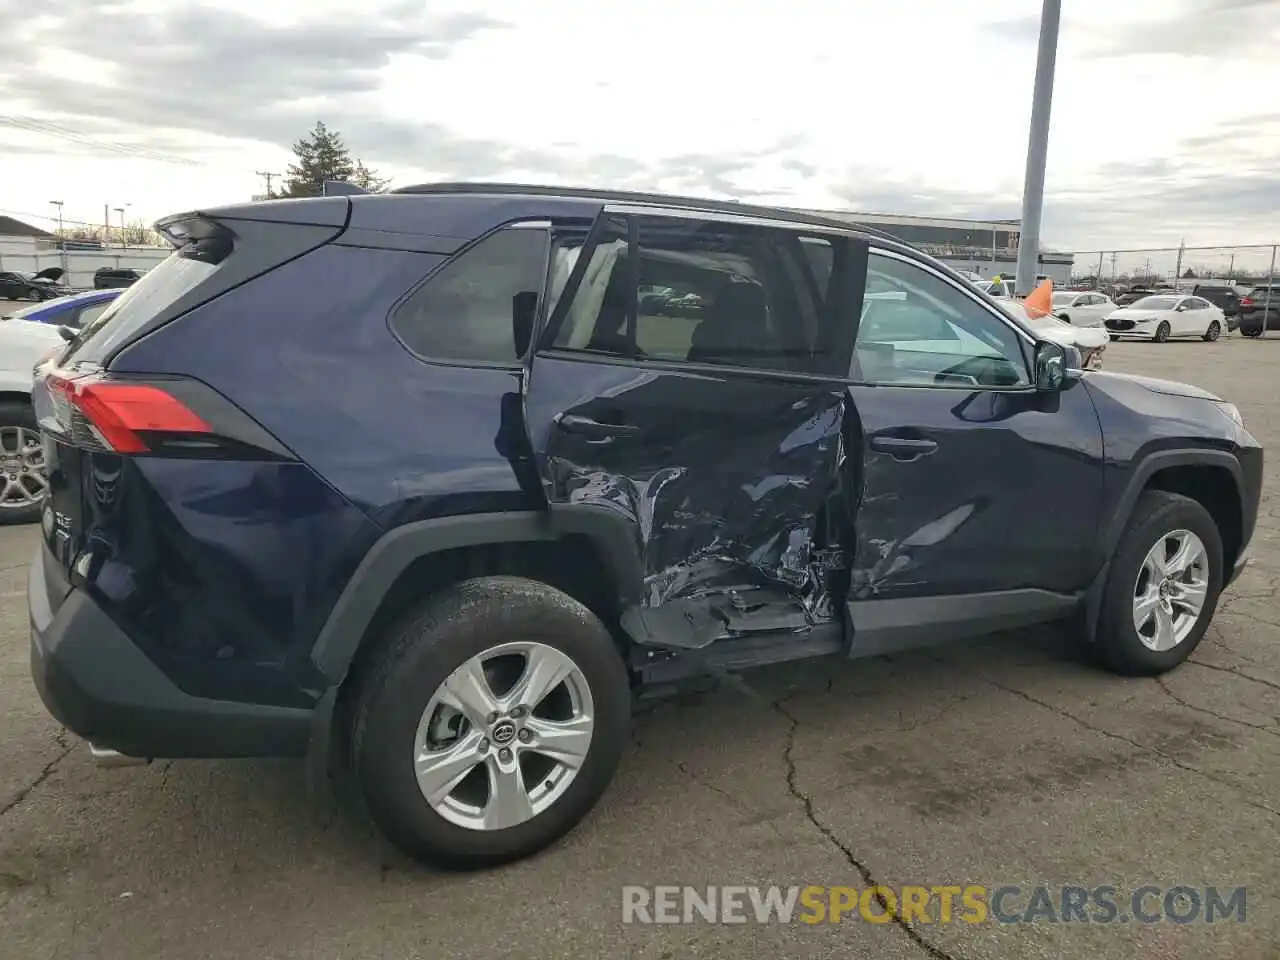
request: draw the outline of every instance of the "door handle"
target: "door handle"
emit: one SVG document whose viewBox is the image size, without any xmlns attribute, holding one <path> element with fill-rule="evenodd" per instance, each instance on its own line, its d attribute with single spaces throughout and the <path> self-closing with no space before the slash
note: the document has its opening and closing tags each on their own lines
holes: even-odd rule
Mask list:
<svg viewBox="0 0 1280 960">
<path fill-rule="evenodd" d="M 637 435 L 641 429 L 634 424 L 604 423 L 588 417 L 574 414 L 560 414 L 555 417 L 555 422 L 559 428 L 567 432 L 581 435 L 590 440 L 605 441 L 615 437 Z"/>
<path fill-rule="evenodd" d="M 871 449 L 878 452 L 890 454 L 897 460 L 910 461 L 934 452 L 938 446 L 937 442 L 929 439 L 888 436 L 875 436 L 870 441 Z"/>
</svg>

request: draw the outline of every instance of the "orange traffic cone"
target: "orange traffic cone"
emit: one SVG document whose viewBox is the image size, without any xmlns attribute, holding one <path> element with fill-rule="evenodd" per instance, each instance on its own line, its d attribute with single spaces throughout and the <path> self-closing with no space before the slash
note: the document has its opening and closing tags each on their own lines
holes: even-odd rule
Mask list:
<svg viewBox="0 0 1280 960">
<path fill-rule="evenodd" d="M 1052 302 L 1053 284 L 1051 279 L 1045 279 L 1024 301 L 1023 305 L 1030 317 L 1037 318 L 1050 315 L 1052 311 Z"/>
</svg>

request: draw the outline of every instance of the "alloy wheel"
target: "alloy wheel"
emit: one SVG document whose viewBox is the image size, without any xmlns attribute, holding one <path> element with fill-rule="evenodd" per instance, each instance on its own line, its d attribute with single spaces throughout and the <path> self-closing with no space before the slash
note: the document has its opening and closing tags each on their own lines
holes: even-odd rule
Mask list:
<svg viewBox="0 0 1280 960">
<path fill-rule="evenodd" d="M 42 502 L 48 492 L 48 484 L 42 443 L 38 431 L 22 426 L 0 426 L 0 509 L 9 510 L 25 509 Z"/>
<path fill-rule="evenodd" d="M 569 657 L 553 647 L 535 642 L 512 642 L 495 646 L 467 660 L 439 686 L 424 710 L 415 735 L 413 761 L 416 779 L 422 795 L 439 816 L 458 826 L 474 830 L 503 830 L 524 823 L 551 807 L 571 785 L 588 754 L 594 729 L 594 705 L 583 670 Z"/>
<path fill-rule="evenodd" d="M 1182 529 L 1165 534 L 1149 549 L 1141 565 L 1135 582 L 1132 607 L 1134 627 L 1142 644 L 1156 653 L 1168 651 L 1182 643 L 1190 633 L 1198 620 L 1206 602 L 1209 578 L 1209 558 L 1204 543 L 1194 532 Z"/>
</svg>

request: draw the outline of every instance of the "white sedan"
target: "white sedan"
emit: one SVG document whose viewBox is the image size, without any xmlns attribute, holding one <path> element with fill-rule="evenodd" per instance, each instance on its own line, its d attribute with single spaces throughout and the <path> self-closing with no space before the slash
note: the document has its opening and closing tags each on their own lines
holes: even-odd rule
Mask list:
<svg viewBox="0 0 1280 960">
<path fill-rule="evenodd" d="M 1107 317 L 1118 308 L 1116 304 L 1103 294 L 1093 292 L 1059 291 L 1052 294 L 1052 308 L 1054 315 L 1065 322 L 1081 327 L 1102 327 Z"/>
<path fill-rule="evenodd" d="M 1129 305 L 1114 310 L 1106 318 L 1105 325 L 1111 339 L 1138 338 L 1163 342 L 1173 337 L 1199 337 L 1206 341 L 1216 341 L 1226 327 L 1225 315 L 1220 308 L 1200 297 L 1169 294 L 1159 294 L 1142 298 Z"/>
</svg>

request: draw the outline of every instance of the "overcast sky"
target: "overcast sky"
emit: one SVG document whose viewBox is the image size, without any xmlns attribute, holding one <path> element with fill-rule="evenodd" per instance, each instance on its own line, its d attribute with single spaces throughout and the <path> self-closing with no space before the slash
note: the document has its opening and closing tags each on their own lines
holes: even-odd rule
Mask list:
<svg viewBox="0 0 1280 960">
<path fill-rule="evenodd" d="M 105 0 L 13 0 L 0 5 L 0 212 L 48 216 L 54 199 L 64 200 L 66 218 L 101 222 L 103 206 L 127 207 L 129 220 L 246 199 L 264 185 L 254 171 L 284 171 L 292 142 L 321 118 L 341 133 L 354 153 L 400 185 L 442 178 L 566 182 L 701 194 L 810 207 L 965 217 L 1011 217 L 1019 214 L 1041 0 L 652 0 L 628 4 L 574 0 L 441 2 L 437 0 L 204 0 L 110 3 Z M 1280 0 L 1065 0 L 1049 154 L 1044 241 L 1056 249 L 1280 241 Z"/>
</svg>

